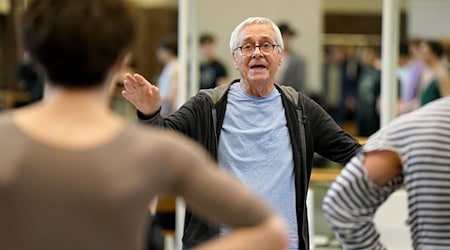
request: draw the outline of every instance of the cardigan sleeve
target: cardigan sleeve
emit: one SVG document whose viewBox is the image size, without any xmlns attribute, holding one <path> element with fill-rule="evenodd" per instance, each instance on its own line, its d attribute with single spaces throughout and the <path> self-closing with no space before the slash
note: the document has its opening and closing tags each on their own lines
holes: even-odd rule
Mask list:
<svg viewBox="0 0 450 250">
<path fill-rule="evenodd" d="M 361 146 L 355 138 L 341 128 L 323 108 L 318 104 L 305 95 L 302 96 L 306 118 L 309 122 L 309 128 L 312 134 L 312 141 L 314 145 L 314 151 L 323 156 L 342 165 L 344 165 L 360 150 Z"/>
<path fill-rule="evenodd" d="M 198 137 L 199 129 L 209 118 L 210 114 L 210 105 L 205 94 L 198 94 L 191 98 L 176 111 L 170 115 L 166 117 L 161 116 L 160 111 L 151 116 L 145 116 L 139 113 L 137 114 L 139 122 L 147 124 L 153 126 L 163 127 L 171 129 L 193 138 Z"/>
</svg>

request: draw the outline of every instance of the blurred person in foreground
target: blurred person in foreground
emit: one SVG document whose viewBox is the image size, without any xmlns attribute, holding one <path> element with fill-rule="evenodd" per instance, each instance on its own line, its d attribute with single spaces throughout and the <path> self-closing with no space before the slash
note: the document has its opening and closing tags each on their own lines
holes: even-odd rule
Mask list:
<svg viewBox="0 0 450 250">
<path fill-rule="evenodd" d="M 373 219 L 378 208 L 387 200 L 389 196 L 399 188 L 404 187 L 407 194 L 408 214 L 407 224 L 410 229 L 413 249 L 450 249 L 450 233 L 448 229 L 450 222 L 450 181 L 450 101 L 450 97 L 446 97 L 430 103 L 420 109 L 401 116 L 371 136 L 361 151 L 346 165 L 328 191 L 324 199 L 323 206 L 325 216 L 332 226 L 344 249 L 387 249 L 380 241 L 380 235 L 377 231 Z"/>
<path fill-rule="evenodd" d="M 25 48 L 44 70 L 47 77 L 48 91 L 42 101 L 25 108 L 2 114 L 0 118 L 1 155 L 0 176 L 0 249 L 144 249 L 149 202 L 152 198 L 161 193 L 180 195 L 205 218 L 218 224 L 227 224 L 236 229 L 229 236 L 206 243 L 197 249 L 282 249 L 287 242 L 284 223 L 266 206 L 233 178 L 221 173 L 208 155 L 194 143 L 178 135 L 160 129 L 144 127 L 126 121 L 111 111 L 108 105 L 108 90 L 119 70 L 126 64 L 136 30 L 130 6 L 121 0 L 37 0 L 31 2 L 22 19 L 22 32 Z"/>
<path fill-rule="evenodd" d="M 230 50 L 235 66 L 241 77 L 228 84 L 211 89 L 201 91 L 189 100 L 173 114 L 165 118 L 160 115 L 161 98 L 158 89 L 139 74 L 128 75 L 124 82 L 125 89 L 123 94 L 138 110 L 140 120 L 154 126 L 167 127 L 187 135 L 203 145 L 220 164 L 224 171 L 232 173 L 266 200 L 279 213 L 288 221 L 291 243 L 287 249 L 309 249 L 309 237 L 306 200 L 314 152 L 343 165 L 350 159 L 360 147 L 357 141 L 337 125 L 334 121 L 320 106 L 305 95 L 291 87 L 275 84 L 275 74 L 282 61 L 283 42 L 280 30 L 271 20 L 263 17 L 250 17 L 238 24 L 230 36 Z M 190 248 L 218 234 L 226 234 L 227 227 L 216 227 L 208 221 L 198 219 L 196 209 L 188 206 L 183 243 L 185 248 Z"/>
</svg>

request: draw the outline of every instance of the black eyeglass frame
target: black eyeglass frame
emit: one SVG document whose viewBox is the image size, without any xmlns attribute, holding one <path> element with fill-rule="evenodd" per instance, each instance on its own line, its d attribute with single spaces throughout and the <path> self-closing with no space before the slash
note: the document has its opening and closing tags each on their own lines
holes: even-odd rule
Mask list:
<svg viewBox="0 0 450 250">
<path fill-rule="evenodd" d="M 265 43 L 261 45 L 248 44 L 248 45 L 236 47 L 234 50 L 235 51 L 239 49 L 242 54 L 246 56 L 252 55 L 256 50 L 257 47 L 261 53 L 267 55 L 272 54 L 275 49 L 275 47 L 277 47 L 281 48 L 281 46 L 277 44 Z M 245 50 L 245 47 L 249 48 L 247 49 L 249 50 Z M 243 51 L 248 51 L 246 52 Z"/>
</svg>

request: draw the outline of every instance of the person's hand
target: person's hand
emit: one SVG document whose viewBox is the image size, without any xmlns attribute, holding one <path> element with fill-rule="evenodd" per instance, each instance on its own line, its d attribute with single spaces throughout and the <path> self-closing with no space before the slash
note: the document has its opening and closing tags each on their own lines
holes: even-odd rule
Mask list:
<svg viewBox="0 0 450 250">
<path fill-rule="evenodd" d="M 126 73 L 124 81 L 124 89 L 122 92 L 123 97 L 134 105 L 136 108 L 138 110 L 145 115 L 149 115 L 153 114 L 158 111 L 161 105 L 161 98 L 159 90 L 156 86 L 152 84 L 139 74 L 132 74 Z"/>
</svg>

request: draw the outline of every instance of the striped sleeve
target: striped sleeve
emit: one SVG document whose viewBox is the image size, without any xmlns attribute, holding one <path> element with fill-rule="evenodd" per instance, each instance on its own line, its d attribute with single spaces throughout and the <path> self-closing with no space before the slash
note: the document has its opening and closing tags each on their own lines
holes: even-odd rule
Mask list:
<svg viewBox="0 0 450 250">
<path fill-rule="evenodd" d="M 363 165 L 364 153 L 360 153 L 350 161 L 341 172 L 337 179 L 333 182 L 324 199 L 323 207 L 324 216 L 331 225 L 342 245 L 343 249 L 386 249 L 379 241 L 379 235 L 372 220 L 377 209 L 389 196 L 392 193 L 402 185 L 403 181 L 403 176 L 399 175 L 395 177 L 384 187 L 377 187 L 369 178 Z"/>
</svg>

